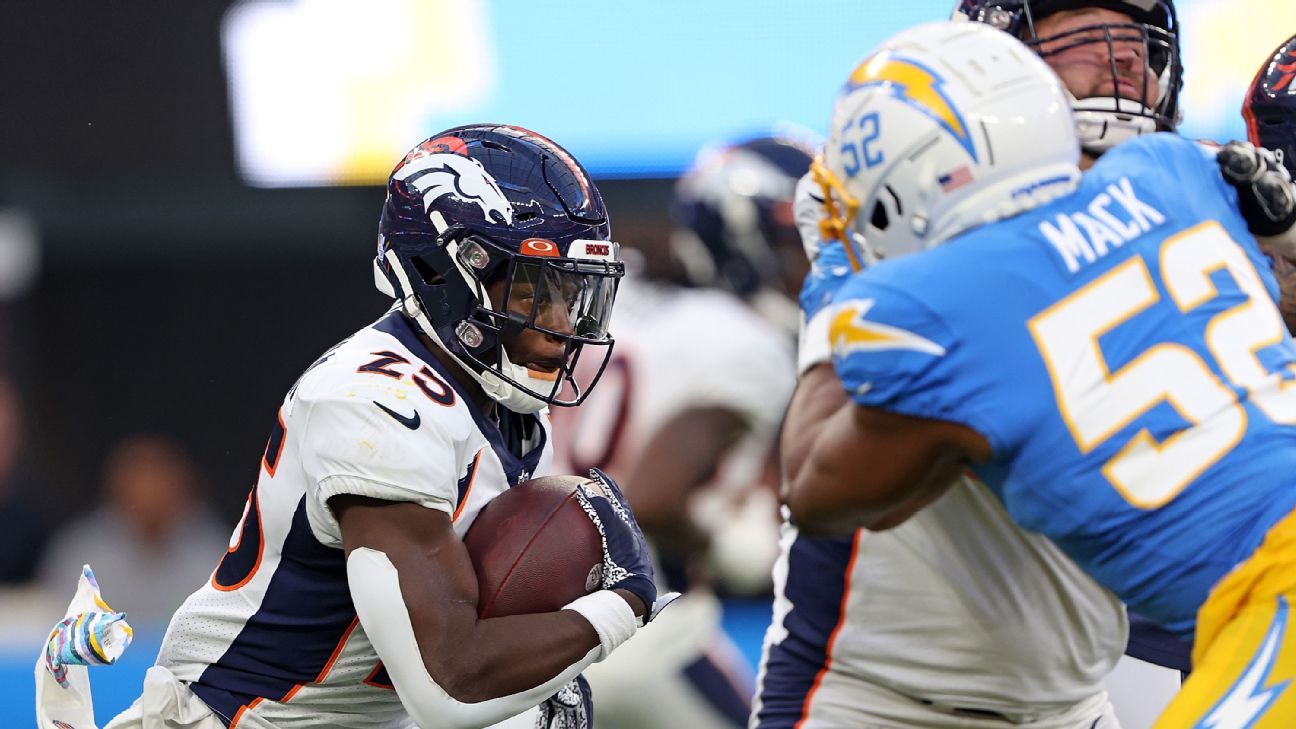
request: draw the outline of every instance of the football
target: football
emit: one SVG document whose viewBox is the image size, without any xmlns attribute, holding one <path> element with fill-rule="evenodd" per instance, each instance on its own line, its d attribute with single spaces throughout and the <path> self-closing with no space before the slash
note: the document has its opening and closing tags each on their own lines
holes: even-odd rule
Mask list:
<svg viewBox="0 0 1296 729">
<path fill-rule="evenodd" d="M 479 585 L 479 614 L 482 618 L 555 611 L 572 601 L 599 588 L 602 580 L 602 540 L 597 528 L 583 509 L 575 495 L 577 485 L 591 481 L 582 476 L 554 475 L 539 478 L 514 486 L 490 502 L 479 514 L 463 539 L 474 565 Z"/>
</svg>

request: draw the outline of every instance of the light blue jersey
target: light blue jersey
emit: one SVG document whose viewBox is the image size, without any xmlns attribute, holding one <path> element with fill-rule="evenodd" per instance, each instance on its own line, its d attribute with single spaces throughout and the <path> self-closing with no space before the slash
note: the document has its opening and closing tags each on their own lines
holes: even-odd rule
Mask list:
<svg viewBox="0 0 1296 729">
<path fill-rule="evenodd" d="M 1050 536 L 1081 566 L 1133 608 L 1188 639 L 1197 613 L 1212 586 L 1257 547 L 1268 529 L 1296 505 L 1296 350 L 1274 305 L 1278 287 L 1236 207 L 1236 194 L 1219 175 L 1212 151 L 1173 135 L 1159 134 L 1133 140 L 1104 155 L 1073 194 L 1010 220 L 979 228 L 933 250 L 880 264 L 852 278 L 836 293 L 830 328 L 837 371 L 855 402 L 915 416 L 959 422 L 981 432 L 993 446 L 993 461 L 977 469 L 1020 525 Z"/>
</svg>

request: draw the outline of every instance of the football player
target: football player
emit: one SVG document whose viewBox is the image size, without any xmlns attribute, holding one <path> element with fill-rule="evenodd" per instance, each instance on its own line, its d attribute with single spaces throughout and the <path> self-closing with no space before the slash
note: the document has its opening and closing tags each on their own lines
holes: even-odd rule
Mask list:
<svg viewBox="0 0 1296 729">
<path fill-rule="evenodd" d="M 1067 98 L 1053 72 L 1012 38 L 981 26 L 926 25 L 894 38 L 858 68 L 837 100 L 823 171 L 848 215 L 836 218 L 839 230 L 911 255 L 880 263 L 849 279 L 822 314 L 836 369 L 851 402 L 810 426 L 808 455 L 784 493 L 797 525 L 820 532 L 892 528 L 937 499 L 971 466 L 1020 525 L 1047 536 L 1124 602 L 1193 645 L 1193 674 L 1158 721 L 1157 727 L 1288 727 L 1296 720 L 1296 639 L 1287 629 L 1288 607 L 1296 592 L 1296 490 L 1289 482 L 1296 437 L 1296 349 L 1273 304 L 1278 289 L 1257 240 L 1284 256 L 1296 251 L 1296 190 L 1276 160 L 1241 142 L 1216 151 L 1170 134 L 1145 135 L 1106 153 L 1082 179 Z M 939 70 L 940 92 L 920 99 L 906 95 L 880 75 L 893 64 Z M 861 135 L 857 119 L 876 113 L 879 136 Z M 864 146 L 874 154 L 872 167 L 855 164 Z M 953 172 L 967 184 L 941 184 Z"/>
<path fill-rule="evenodd" d="M 838 539 L 811 538 L 786 525 L 777 578 L 775 618 L 766 637 L 753 727 L 777 729 L 808 721 L 809 725 L 958 726 L 972 717 L 994 725 L 1005 722 L 1044 726 L 1116 726 L 1118 714 L 1156 713 L 1178 688 L 1179 673 L 1120 658 L 1128 643 L 1123 607 L 1047 540 L 1016 527 L 988 489 L 969 477 L 937 503 L 897 530 Z M 1180 73 L 1175 8 L 1167 2 L 964 1 L 955 10 L 955 19 L 982 22 L 1016 33 L 1067 78 L 1079 131 L 1086 140 L 1085 164 L 1124 139 L 1175 125 Z M 798 207 L 808 251 L 817 261 L 800 300 L 808 320 L 823 307 L 852 270 L 840 245 L 820 250 L 819 204 L 808 196 L 815 186 L 803 185 Z M 804 376 L 795 399 L 818 407 L 803 410 L 809 423 L 846 403 L 823 338 L 803 338 L 800 368 Z M 1178 639 L 1142 624 L 1128 636 L 1131 653 L 1164 665 L 1186 660 L 1186 649 Z M 805 430 L 789 421 L 785 429 L 785 467 L 792 476 L 803 455 L 795 436 Z M 1111 710 L 1102 681 L 1117 664 L 1117 689 L 1138 688 Z M 892 69 L 901 74 L 891 82 L 922 83 L 921 69 Z M 861 116 L 862 134 L 877 134 L 876 120 Z M 860 165 L 876 159 L 876 151 L 860 148 Z M 941 183 L 955 188 L 963 183 L 957 173 Z M 887 211 L 873 214 L 885 225 Z"/>
<path fill-rule="evenodd" d="M 1296 35 L 1278 47 L 1260 68 L 1249 87 L 1242 111 L 1251 144 L 1272 150 L 1278 159 L 1296 177 Z M 1279 307 L 1289 331 L 1296 332 L 1296 263 L 1282 256 L 1275 256 L 1275 273 L 1282 291 Z"/>
<path fill-rule="evenodd" d="M 391 174 L 380 220 L 375 266 L 377 287 L 397 301 L 389 312 L 331 349 L 307 369 L 283 400 L 241 521 L 209 581 L 177 610 L 139 700 L 108 727 L 483 727 L 540 705 L 535 726 L 586 727 L 588 698 L 577 674 L 627 640 L 650 614 L 657 593 L 646 547 L 613 482 L 578 493 L 606 539 L 602 588 L 554 613 L 478 619 L 477 580 L 461 539 L 483 507 L 511 486 L 551 471 L 552 449 L 546 406 L 576 404 L 587 395 L 612 348 L 607 325 L 622 267 L 599 192 L 579 163 L 553 141 L 517 126 L 473 125 L 447 130 L 412 149 Z M 42 727 L 92 725 L 92 718 L 41 713 Z M 599 363 L 583 382 L 573 371 L 579 357 Z"/>
<path fill-rule="evenodd" d="M 791 297 L 808 267 L 793 220 L 792 205 L 796 182 L 809 168 L 811 152 L 796 140 L 781 136 L 765 136 L 706 148 L 676 185 L 672 213 L 675 228 L 666 251 L 680 266 L 675 281 L 643 276 L 632 268 L 620 290 L 613 332 L 618 346 L 598 390 L 585 404 L 554 419 L 564 454 L 574 469 L 604 468 L 621 483 L 654 550 L 661 585 L 685 595 L 635 642 L 589 671 L 598 724 L 626 729 L 743 727 L 747 722 L 752 691 L 751 671 L 721 627 L 721 606 L 712 581 L 733 590 L 766 589 L 777 542 L 776 476 L 764 482 L 775 433 L 795 381 L 792 339 L 797 314 Z"/>
</svg>

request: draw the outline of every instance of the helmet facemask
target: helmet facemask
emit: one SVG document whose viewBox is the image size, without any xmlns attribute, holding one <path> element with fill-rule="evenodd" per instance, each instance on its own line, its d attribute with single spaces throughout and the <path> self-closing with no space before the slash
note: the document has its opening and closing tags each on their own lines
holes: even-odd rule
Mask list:
<svg viewBox="0 0 1296 729">
<path fill-rule="evenodd" d="M 1081 147 L 1095 156 L 1132 137 L 1157 131 L 1175 131 L 1181 117 L 1177 96 L 1182 83 L 1177 17 L 1172 2 L 1164 0 L 983 0 L 964 3 L 956 12 L 969 19 L 985 23 L 1018 37 L 1051 64 L 1056 56 L 1081 46 L 1101 43 L 1106 45 L 1110 91 L 1083 98 L 1072 98 Z M 1131 21 L 1123 23 L 1093 23 L 1042 36 L 1038 24 L 1058 12 L 1085 8 L 1107 9 L 1129 16 Z M 1122 72 L 1117 60 L 1118 48 L 1133 46 L 1138 57 L 1144 61 L 1142 69 Z M 1150 105 L 1143 96 L 1149 88 L 1154 90 Z M 1134 93 L 1122 88 L 1122 83 L 1134 87 Z"/>
<path fill-rule="evenodd" d="M 1045 38 L 1028 39 L 1026 43 L 1046 60 L 1081 46 L 1100 43 L 1106 45 L 1112 94 L 1076 99 L 1072 104 L 1082 145 L 1090 151 L 1101 152 L 1132 137 L 1161 130 L 1173 130 L 1178 122 L 1177 111 L 1168 101 L 1167 89 L 1178 85 L 1178 67 L 1169 60 L 1178 54 L 1174 33 L 1147 24 L 1131 22 L 1123 24 L 1097 24 L 1087 25 Z M 1133 45 L 1139 58 L 1144 59 L 1141 69 L 1122 74 L 1116 59 L 1118 45 Z M 1155 89 L 1151 107 L 1145 104 L 1145 99 L 1137 96 L 1149 88 Z M 1122 83 L 1131 85 L 1138 91 L 1130 93 L 1122 88 Z"/>
<path fill-rule="evenodd" d="M 617 244 L 609 241 L 571 241 L 567 256 L 558 255 L 558 246 L 550 241 L 537 241 L 547 255 L 520 255 L 505 246 L 461 226 L 451 226 L 440 236 L 413 246 L 407 239 L 401 246 L 387 246 L 388 270 L 402 272 L 397 277 L 404 311 L 462 365 L 490 397 L 516 412 L 535 412 L 548 405 L 575 406 L 582 402 L 602 374 L 614 345 L 607 329 L 618 280 L 624 273 L 624 264 L 616 260 Z M 585 382 L 577 380 L 576 368 L 587 347 L 602 349 L 597 367 L 580 369 L 594 374 Z M 543 337 L 542 352 L 535 347 L 537 337 Z"/>
</svg>

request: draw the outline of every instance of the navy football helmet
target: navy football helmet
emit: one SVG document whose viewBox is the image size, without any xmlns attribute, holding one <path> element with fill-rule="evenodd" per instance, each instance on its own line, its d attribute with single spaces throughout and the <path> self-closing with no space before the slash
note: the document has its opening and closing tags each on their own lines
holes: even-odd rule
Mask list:
<svg viewBox="0 0 1296 729">
<path fill-rule="evenodd" d="M 1283 43 L 1263 65 L 1252 82 L 1243 105 L 1243 115 L 1247 125 L 1249 141 L 1258 146 L 1271 149 L 1296 179 L 1296 35 Z"/>
<path fill-rule="evenodd" d="M 714 286 L 734 292 L 776 320 L 785 318 L 782 310 L 795 296 L 809 266 L 794 222 L 793 201 L 797 180 L 808 171 L 814 152 L 806 144 L 786 136 L 764 136 L 734 144 L 707 147 L 676 184 L 671 214 L 675 229 L 671 237 L 671 254 L 680 264 L 686 283 L 695 286 Z"/>
<path fill-rule="evenodd" d="M 1146 68 L 1141 83 L 1132 84 L 1142 89 L 1154 81 L 1159 95 L 1152 107 L 1145 106 L 1142 100 L 1122 95 L 1116 61 L 1111 61 L 1112 95 L 1076 99 L 1073 103 L 1078 133 L 1083 149 L 1096 155 L 1131 137 L 1155 131 L 1174 131 L 1181 118 L 1179 99 L 1183 71 L 1179 45 L 1179 25 L 1173 0 L 960 0 L 953 17 L 986 23 L 1018 37 L 1048 61 L 1050 57 L 1084 44 L 1107 43 L 1110 58 L 1115 58 L 1113 42 L 1143 44 L 1143 57 L 1155 79 L 1148 79 Z M 1126 24 L 1095 24 L 1077 28 L 1064 33 L 1041 37 L 1036 31 L 1036 23 L 1054 13 L 1082 8 L 1103 8 L 1127 14 L 1134 22 Z"/>
<path fill-rule="evenodd" d="M 566 151 L 547 138 L 523 128 L 499 125 L 468 125 L 444 131 L 413 148 L 391 174 L 379 226 L 375 282 L 379 290 L 396 298 L 403 311 L 430 339 L 454 357 L 494 400 L 517 412 L 535 412 L 549 404 L 567 406 L 581 403 L 601 374 L 613 347 L 608 324 L 618 280 L 624 272 L 601 195 L 582 166 Z M 541 370 L 509 360 L 508 341 L 528 328 L 563 343 L 564 357 Z M 599 366 L 580 370 L 595 373 L 586 383 L 578 383 L 573 372 L 587 346 L 602 350 Z M 499 301 L 492 301 L 487 288 L 503 283 Z M 525 313 L 511 302 L 529 301 Z"/>
</svg>

